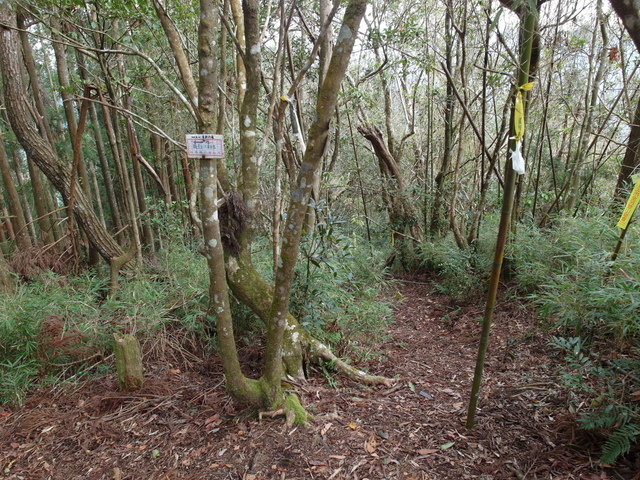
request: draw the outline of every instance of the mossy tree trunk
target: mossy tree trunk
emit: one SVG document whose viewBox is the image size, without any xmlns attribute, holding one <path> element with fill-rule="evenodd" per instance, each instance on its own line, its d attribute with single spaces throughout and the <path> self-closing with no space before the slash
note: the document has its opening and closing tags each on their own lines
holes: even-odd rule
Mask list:
<svg viewBox="0 0 640 480">
<path fill-rule="evenodd" d="M 208 263 L 210 284 L 209 289 L 211 310 L 216 319 L 218 343 L 226 384 L 227 391 L 235 398 L 257 408 L 273 410 L 279 407 L 264 395 L 264 382 L 246 378 L 242 373 L 236 347 L 225 267 L 225 258 L 220 225 L 219 208 L 223 200 L 218 197 L 218 176 L 216 159 L 201 158 L 200 164 L 201 208 L 202 228 L 204 239 L 204 253 Z M 199 79 L 198 102 L 199 129 L 201 133 L 214 133 L 216 128 L 218 69 L 215 52 L 211 47 L 216 44 L 218 17 L 216 5 L 213 0 L 200 0 L 201 13 L 198 34 L 198 51 L 201 75 Z"/>
<path fill-rule="evenodd" d="M 315 178 L 318 173 L 339 91 L 366 5 L 366 0 L 351 0 L 347 7 L 336 46 L 318 95 L 315 120 L 310 129 L 308 146 L 291 197 L 282 243 L 281 260 L 277 266 L 274 286 L 269 285 L 257 273 L 251 261 L 250 250 L 254 227 L 251 223 L 236 236 L 221 230 L 229 224 L 229 218 L 221 219 L 220 208 L 225 200 L 219 198 L 217 184 L 227 182 L 220 176 L 215 159 L 202 159 L 200 170 L 201 192 L 201 209 L 204 237 L 204 252 L 209 266 L 211 307 L 216 318 L 219 344 L 228 390 L 235 398 L 261 409 L 282 409 L 289 412 L 288 418 L 304 421 L 306 416 L 296 396 L 283 391 L 281 381 L 286 372 L 302 375 L 301 345 L 315 345 L 319 355 L 331 356 L 327 349 L 313 340 L 289 314 L 289 302 L 294 270 L 305 216 Z M 244 0 L 243 5 L 246 49 L 242 53 L 246 74 L 247 88 L 240 111 L 240 130 L 242 162 L 240 188 L 243 205 L 247 212 L 257 212 L 260 165 L 256 152 L 258 94 L 260 87 L 260 38 L 258 1 Z M 259 380 L 248 379 L 242 374 L 237 355 L 229 302 L 228 284 L 232 287 L 236 296 L 246 303 L 264 320 L 267 331 L 264 373 Z M 201 0 L 201 16 L 199 34 L 199 58 L 201 69 L 198 107 L 201 133 L 214 133 L 217 100 L 216 58 L 210 47 L 213 43 L 217 11 L 210 0 Z M 379 384 L 386 380 L 356 372 L 353 378 L 376 379 Z M 227 195 L 225 216 L 232 216 L 232 199 Z M 223 238 L 228 248 L 223 249 Z"/>
<path fill-rule="evenodd" d="M 144 383 L 142 356 L 139 342 L 132 334 L 122 334 L 114 333 L 114 354 L 118 379 L 118 386 L 120 391 L 134 391 L 140 389 Z"/>
</svg>

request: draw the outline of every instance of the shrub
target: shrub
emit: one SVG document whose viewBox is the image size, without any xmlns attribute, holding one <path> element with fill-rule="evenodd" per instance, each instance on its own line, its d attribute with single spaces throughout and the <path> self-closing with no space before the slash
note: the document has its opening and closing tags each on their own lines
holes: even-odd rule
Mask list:
<svg viewBox="0 0 640 480">
<path fill-rule="evenodd" d="M 291 307 L 292 312 L 311 333 L 337 347 L 338 353 L 366 357 L 373 355 L 378 343 L 384 338 L 386 325 L 391 315 L 390 305 L 380 299 L 381 290 L 387 283 L 382 266 L 384 262 L 384 252 L 373 252 L 369 245 L 359 242 L 357 235 L 349 233 L 349 222 L 345 219 L 335 217 L 325 208 L 313 232 L 303 239 L 301 245 L 301 258 L 296 268 Z"/>
<path fill-rule="evenodd" d="M 543 275 L 537 280 L 538 284 L 533 295 L 542 315 L 562 335 L 553 339 L 552 345 L 565 353 L 565 362 L 561 369 L 564 382 L 573 395 L 585 398 L 581 403 L 589 406 L 578 411 L 581 428 L 600 431 L 605 437 L 601 460 L 602 464 L 611 464 L 620 456 L 625 454 L 640 436 L 640 417 L 635 406 L 631 402 L 630 393 L 640 388 L 637 378 L 628 374 L 640 368 L 638 355 L 640 344 L 640 256 L 637 238 L 627 242 L 623 251 L 614 264 L 609 260 L 616 241 L 614 222 L 600 217 L 595 219 L 558 219 L 555 230 L 544 232 L 538 243 L 548 256 Z M 614 360 L 603 360 L 597 353 L 604 347 L 616 350 Z M 519 264 L 523 269 L 536 268 L 536 264 L 523 263 Z"/>
</svg>

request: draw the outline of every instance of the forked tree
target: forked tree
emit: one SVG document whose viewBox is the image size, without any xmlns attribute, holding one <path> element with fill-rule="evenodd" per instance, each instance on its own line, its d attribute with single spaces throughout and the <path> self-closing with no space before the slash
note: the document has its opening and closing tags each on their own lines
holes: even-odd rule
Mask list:
<svg viewBox="0 0 640 480">
<path fill-rule="evenodd" d="M 307 145 L 297 177 L 290 193 L 289 206 L 283 231 L 279 262 L 275 267 L 275 283 L 272 287 L 259 277 L 251 261 L 251 242 L 255 226 L 250 224 L 239 232 L 233 246 L 223 239 L 231 215 L 238 215 L 237 222 L 250 222 L 250 215 L 257 212 L 260 163 L 257 153 L 257 111 L 261 78 L 260 55 L 261 45 L 258 1 L 246 0 L 242 4 L 246 48 L 240 53 L 243 60 L 247 88 L 240 109 L 240 129 L 242 164 L 239 197 L 230 193 L 224 197 L 218 194 L 219 173 L 216 160 L 201 159 L 200 173 L 204 251 L 209 266 L 211 307 L 217 321 L 218 338 L 228 390 L 237 399 L 261 409 L 282 410 L 290 421 L 305 421 L 306 415 L 295 395 L 283 391 L 281 380 L 287 374 L 302 376 L 301 344 L 312 346 L 312 355 L 336 359 L 328 350 L 306 333 L 288 312 L 295 265 L 309 201 L 328 138 L 329 128 L 334 113 L 339 91 L 366 7 L 366 0 L 351 0 L 347 5 L 331 59 L 318 92 L 314 120 L 309 129 Z M 236 350 L 230 307 L 228 284 L 234 293 L 254 309 L 266 325 L 266 349 L 263 374 L 258 380 L 249 379 L 242 374 Z M 217 53 L 211 49 L 216 37 L 217 12 L 213 2 L 202 0 L 198 43 L 200 68 L 198 113 L 200 131 L 210 134 L 213 130 L 217 93 Z M 371 376 L 342 364 L 345 372 L 358 379 L 371 383 L 388 383 L 387 379 Z M 274 112 L 275 100 L 272 99 L 270 111 Z M 220 212 L 224 202 L 225 214 Z"/>
</svg>

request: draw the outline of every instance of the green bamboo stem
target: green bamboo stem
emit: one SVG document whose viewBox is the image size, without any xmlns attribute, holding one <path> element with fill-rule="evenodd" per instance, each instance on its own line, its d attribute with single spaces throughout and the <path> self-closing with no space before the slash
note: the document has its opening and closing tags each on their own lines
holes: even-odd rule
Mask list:
<svg viewBox="0 0 640 480">
<path fill-rule="evenodd" d="M 507 238 L 511 221 L 511 214 L 513 209 L 516 174 L 512 167 L 510 152 L 515 150 L 514 127 L 511 121 L 508 149 L 508 159 L 506 163 L 506 172 L 504 186 L 504 194 L 499 227 L 492 270 L 487 298 L 482 330 L 468 411 L 466 426 L 469 430 L 473 427 L 488 345 L 492 320 L 494 311 Z M 518 71 L 516 88 L 529 82 L 529 70 L 537 15 L 537 11 L 532 11 L 524 4 L 524 11 L 522 21 L 523 28 L 522 47 L 520 57 L 520 67 Z M 523 97 L 527 94 L 523 91 Z"/>
</svg>

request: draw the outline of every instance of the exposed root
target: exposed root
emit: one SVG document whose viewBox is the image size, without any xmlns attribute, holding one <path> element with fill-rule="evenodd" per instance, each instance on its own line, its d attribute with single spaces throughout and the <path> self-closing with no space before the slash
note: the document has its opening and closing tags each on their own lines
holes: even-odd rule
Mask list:
<svg viewBox="0 0 640 480">
<path fill-rule="evenodd" d="M 305 424 L 309 420 L 309 416 L 304 408 L 301 404 L 297 395 L 295 394 L 289 394 L 286 398 L 282 407 L 272 411 L 261 411 L 257 414 L 261 422 L 264 417 L 274 418 L 280 416 L 284 416 L 286 420 L 286 425 L 289 427 L 299 424 Z"/>
<path fill-rule="evenodd" d="M 391 387 L 393 383 L 392 379 L 386 377 L 373 375 L 367 373 L 352 366 L 340 359 L 327 347 L 313 337 L 309 336 L 310 341 L 309 344 L 311 358 L 316 361 L 322 360 L 331 362 L 338 373 L 358 382 L 368 385 L 383 385 L 387 387 Z"/>
</svg>

